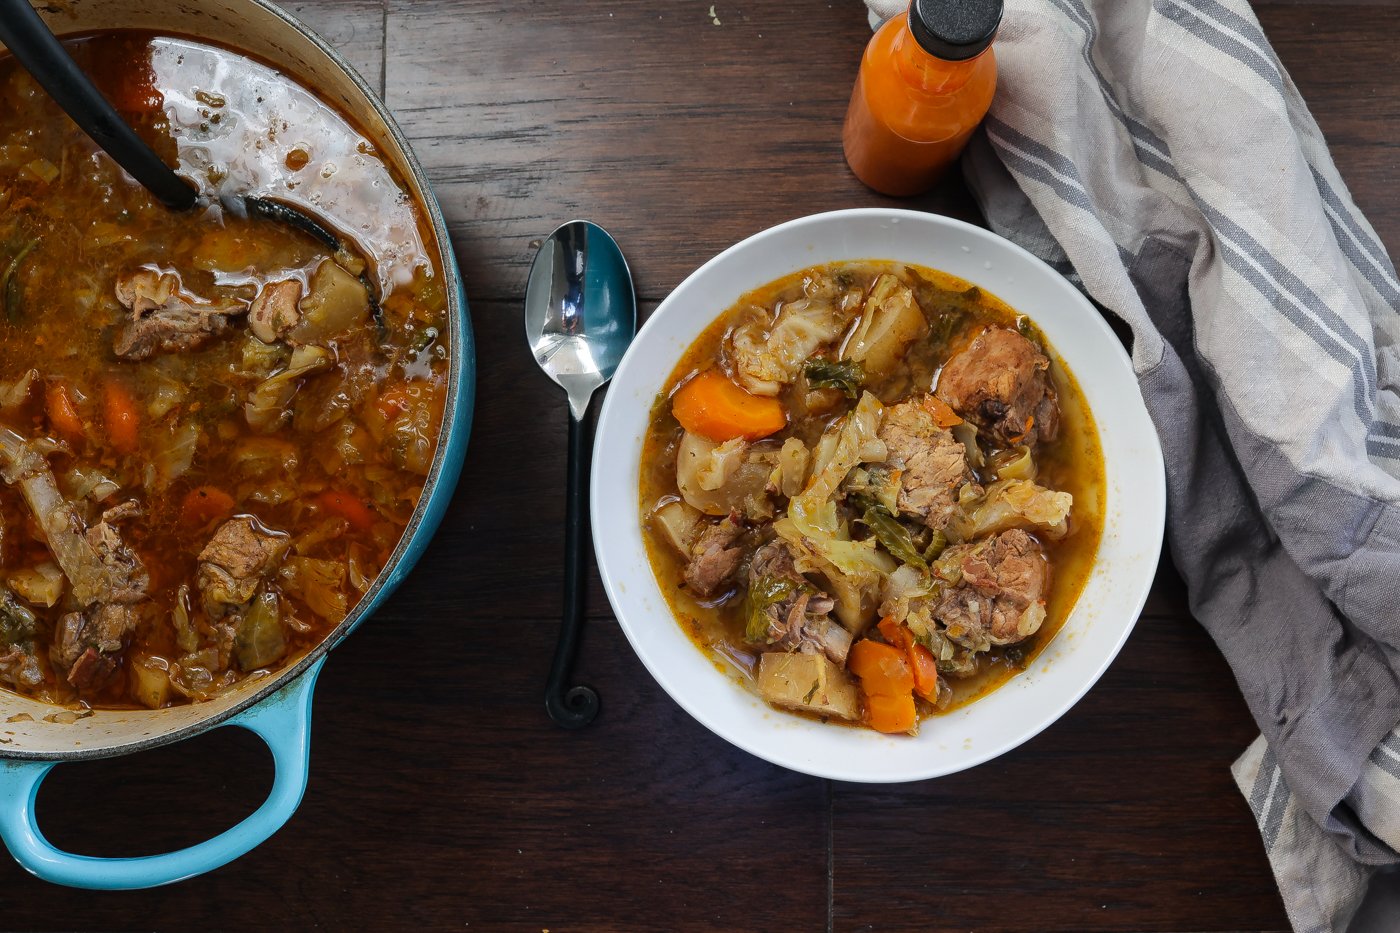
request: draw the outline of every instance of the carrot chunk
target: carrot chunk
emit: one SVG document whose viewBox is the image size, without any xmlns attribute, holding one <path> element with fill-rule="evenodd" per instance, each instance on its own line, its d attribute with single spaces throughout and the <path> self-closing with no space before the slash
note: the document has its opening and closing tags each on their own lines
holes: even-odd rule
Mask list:
<svg viewBox="0 0 1400 933">
<path fill-rule="evenodd" d="M 937 701 L 938 672 L 935 660 L 930 650 L 922 644 L 914 643 L 907 650 L 914 681 L 914 692 L 924 699 L 932 703 Z"/>
<path fill-rule="evenodd" d="M 108 440 L 119 453 L 128 455 L 136 453 L 139 447 L 140 433 L 140 419 L 134 398 L 125 385 L 116 379 L 109 379 L 104 383 L 103 400 L 104 422 Z"/>
<path fill-rule="evenodd" d="M 888 734 L 905 733 L 914 728 L 917 718 L 913 695 L 866 695 L 866 712 L 868 724 L 877 731 Z"/>
<path fill-rule="evenodd" d="M 71 390 L 63 384 L 54 382 L 47 385 L 45 395 L 45 409 L 50 425 L 55 432 L 68 441 L 75 442 L 83 440 L 84 432 L 82 420 L 78 412 Z"/>
<path fill-rule="evenodd" d="M 928 395 L 923 402 L 923 406 L 933 417 L 936 424 L 943 428 L 950 428 L 962 423 L 963 419 L 944 401 L 933 395 Z"/>
<path fill-rule="evenodd" d="M 190 528 L 197 528 L 204 526 L 215 520 L 224 518 L 234 512 L 235 500 L 229 494 L 214 486 L 201 486 L 189 491 L 184 498 L 181 509 L 181 522 Z"/>
<path fill-rule="evenodd" d="M 848 669 L 859 679 L 865 700 L 866 721 L 872 728 L 885 733 L 907 732 L 915 726 L 917 718 L 913 695 L 915 683 L 906 652 L 892 645 L 866 639 L 856 643 L 851 649 L 848 658 Z"/>
<path fill-rule="evenodd" d="M 359 500 L 342 492 L 328 491 L 318 496 L 316 501 L 327 511 L 343 518 L 357 531 L 370 531 L 376 520 L 376 514 L 367 506 Z"/>
<path fill-rule="evenodd" d="M 779 432 L 787 423 L 786 414 L 780 402 L 774 399 L 751 395 L 718 370 L 710 369 L 697 375 L 682 386 L 673 396 L 673 414 L 686 430 L 720 442 L 742 437 L 751 441 Z"/>
<path fill-rule="evenodd" d="M 893 617 L 887 616 L 878 623 L 878 629 L 882 636 L 895 648 L 906 653 L 913 680 L 913 691 L 930 702 L 935 702 L 937 698 L 937 666 L 931 650 L 915 641 L 913 634 L 908 627 L 895 621 Z"/>
</svg>

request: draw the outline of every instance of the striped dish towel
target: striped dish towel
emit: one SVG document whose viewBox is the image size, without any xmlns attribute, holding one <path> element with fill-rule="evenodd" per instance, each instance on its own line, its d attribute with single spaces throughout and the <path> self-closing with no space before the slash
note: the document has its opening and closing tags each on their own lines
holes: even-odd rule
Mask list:
<svg viewBox="0 0 1400 933">
<path fill-rule="evenodd" d="M 1133 367 L 1167 455 L 1170 551 L 1189 588 L 1191 607 L 1231 665 L 1262 734 L 1234 765 L 1235 781 L 1253 809 L 1291 921 L 1298 931 L 1345 931 L 1379 867 L 1400 862 L 1400 374 L 1400 281 L 1383 246 L 1355 205 L 1330 159 L 1324 139 L 1244 0 L 1009 0 L 996 46 L 1001 80 L 991 113 L 964 160 L 964 171 L 993 228 L 1062 271 L 1133 330 Z M 1400 931 L 1400 906 L 1374 928 Z M 873 13 L 888 15 L 896 0 L 869 0 Z"/>
</svg>

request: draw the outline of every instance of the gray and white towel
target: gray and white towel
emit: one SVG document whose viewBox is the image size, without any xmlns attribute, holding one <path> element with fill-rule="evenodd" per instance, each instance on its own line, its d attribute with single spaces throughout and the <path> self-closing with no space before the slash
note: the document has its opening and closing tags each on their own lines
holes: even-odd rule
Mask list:
<svg viewBox="0 0 1400 933">
<path fill-rule="evenodd" d="M 996 47 L 1001 80 L 991 113 L 964 160 L 964 171 L 993 228 L 1062 271 L 1133 330 L 1133 367 L 1167 455 L 1170 551 L 1189 588 L 1191 607 L 1231 664 L 1262 735 L 1233 766 L 1236 780 L 1254 812 L 1291 921 L 1297 931 L 1345 931 L 1378 867 L 1400 863 L 1400 399 L 1400 280 L 1382 244 L 1354 203 L 1331 161 L 1325 141 L 1245 0 L 1009 0 Z M 869 0 L 873 12 L 887 14 L 891 0 Z"/>
</svg>

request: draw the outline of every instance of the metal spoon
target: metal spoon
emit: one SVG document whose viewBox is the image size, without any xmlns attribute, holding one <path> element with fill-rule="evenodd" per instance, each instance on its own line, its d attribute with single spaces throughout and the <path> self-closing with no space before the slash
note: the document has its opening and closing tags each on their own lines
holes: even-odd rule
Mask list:
<svg viewBox="0 0 1400 933">
<path fill-rule="evenodd" d="M 604 229 L 590 222 L 575 220 L 560 226 L 541 244 L 528 277 L 524 314 L 526 338 L 541 369 L 567 392 L 570 409 L 565 547 L 565 584 L 564 613 L 546 690 L 546 710 L 557 725 L 572 729 L 588 725 L 598 713 L 598 693 L 586 685 L 566 689 L 583 615 L 585 537 L 584 502 L 588 456 L 585 420 L 593 393 L 611 378 L 636 332 L 636 300 L 630 271 L 615 241 Z"/>
</svg>

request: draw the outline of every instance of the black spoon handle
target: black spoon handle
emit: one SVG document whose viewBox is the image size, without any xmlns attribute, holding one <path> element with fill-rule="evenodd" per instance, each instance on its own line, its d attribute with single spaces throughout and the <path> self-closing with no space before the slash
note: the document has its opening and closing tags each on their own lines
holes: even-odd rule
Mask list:
<svg viewBox="0 0 1400 933">
<path fill-rule="evenodd" d="M 0 40 L 77 125 L 134 178 L 171 209 L 186 210 L 195 204 L 197 192 L 161 160 L 121 117 L 69 55 L 27 0 L 0 0 Z"/>
<path fill-rule="evenodd" d="M 586 686 L 567 687 L 583 618 L 585 557 L 587 550 L 585 511 L 586 479 L 588 467 L 588 446 L 585 424 L 570 413 L 567 478 L 563 617 L 546 690 L 546 705 L 549 715 L 558 726 L 570 729 L 582 728 L 592 722 L 598 713 L 600 702 L 597 692 Z"/>
</svg>

